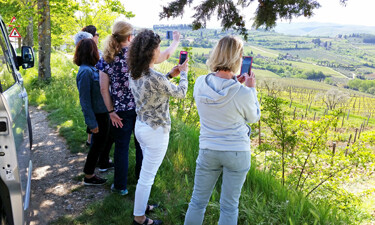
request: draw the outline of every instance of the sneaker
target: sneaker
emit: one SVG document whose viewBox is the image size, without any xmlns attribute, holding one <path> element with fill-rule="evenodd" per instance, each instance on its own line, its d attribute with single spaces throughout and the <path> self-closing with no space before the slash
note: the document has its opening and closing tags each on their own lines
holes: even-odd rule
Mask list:
<svg viewBox="0 0 375 225">
<path fill-rule="evenodd" d="M 114 188 L 114 184 L 112 184 L 111 187 L 111 191 L 112 193 L 116 193 L 120 195 L 124 196 L 128 194 L 128 190 L 126 189 L 121 190 Z"/>
<path fill-rule="evenodd" d="M 99 172 L 105 172 L 109 170 L 109 169 L 113 169 L 114 167 L 114 163 L 110 162 L 104 167 L 100 167 L 99 170 Z"/>
<path fill-rule="evenodd" d="M 88 178 L 85 177 L 84 180 L 84 185 L 92 186 L 99 185 L 104 185 L 102 184 L 106 183 L 107 179 L 104 179 L 99 177 L 95 175 L 93 177 L 88 179 Z"/>
</svg>

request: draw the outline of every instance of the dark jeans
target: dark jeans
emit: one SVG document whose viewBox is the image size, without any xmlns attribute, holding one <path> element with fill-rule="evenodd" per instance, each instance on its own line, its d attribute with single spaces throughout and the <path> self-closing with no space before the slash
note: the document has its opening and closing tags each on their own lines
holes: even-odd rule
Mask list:
<svg viewBox="0 0 375 225">
<path fill-rule="evenodd" d="M 113 141 L 109 141 L 110 121 L 108 113 L 104 113 L 100 114 L 95 114 L 96 120 L 98 124 L 99 129 L 99 133 L 93 134 L 92 139 L 92 143 L 89 150 L 84 168 L 84 173 L 89 175 L 94 174 L 95 168 L 99 158 L 101 162 L 99 163 L 104 163 L 104 162 L 108 163 L 109 157 L 108 155 L 112 145 Z M 99 156 L 106 154 L 107 154 L 107 158 Z"/>
<path fill-rule="evenodd" d="M 114 180 L 114 187 L 119 190 L 127 189 L 128 162 L 129 148 L 130 139 L 132 134 L 134 130 L 136 119 L 136 114 L 135 110 L 125 111 L 117 112 L 117 115 L 122 118 L 123 127 L 119 128 L 113 127 L 115 144 L 114 161 L 115 165 Z M 136 151 L 136 161 L 135 172 L 137 181 L 139 178 L 139 174 L 141 169 L 143 157 L 141 148 L 137 140 L 134 135 L 134 140 Z"/>
</svg>

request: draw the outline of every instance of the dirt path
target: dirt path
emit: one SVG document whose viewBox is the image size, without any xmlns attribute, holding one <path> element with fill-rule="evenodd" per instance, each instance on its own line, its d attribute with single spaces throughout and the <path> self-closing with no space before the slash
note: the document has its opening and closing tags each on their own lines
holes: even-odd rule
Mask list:
<svg viewBox="0 0 375 225">
<path fill-rule="evenodd" d="M 63 138 L 59 136 L 57 131 L 51 128 L 47 119 L 47 113 L 34 107 L 30 107 L 30 112 L 33 129 L 33 141 L 34 141 L 32 153 L 33 170 L 31 203 L 29 213 L 28 224 L 33 225 L 44 225 L 62 216 L 67 215 L 77 216 L 84 210 L 87 205 L 96 200 L 103 199 L 105 195 L 109 193 L 109 190 L 102 187 L 89 187 L 83 186 L 81 179 L 77 179 L 77 176 L 81 175 L 86 155 L 85 153 L 71 154 Z"/>
</svg>

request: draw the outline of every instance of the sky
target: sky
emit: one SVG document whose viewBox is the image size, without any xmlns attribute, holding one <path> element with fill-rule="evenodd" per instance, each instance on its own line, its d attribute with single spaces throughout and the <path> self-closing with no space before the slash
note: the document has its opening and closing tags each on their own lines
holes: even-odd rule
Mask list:
<svg viewBox="0 0 375 225">
<path fill-rule="evenodd" d="M 301 17 L 293 19 L 291 23 L 302 22 L 314 22 L 333 23 L 351 25 L 356 25 L 375 26 L 375 15 L 374 11 L 375 7 L 375 0 L 348 0 L 346 8 L 339 3 L 339 0 L 318 0 L 322 7 L 314 11 L 315 15 L 309 19 Z M 191 15 L 194 15 L 194 11 L 192 7 L 185 7 L 185 16 L 174 19 L 168 19 L 159 20 L 159 14 L 162 10 L 162 5 L 166 6 L 172 0 L 122 0 L 126 10 L 132 11 L 136 16 L 128 21 L 136 27 L 150 28 L 155 24 L 190 24 L 193 20 Z M 251 18 L 254 16 L 254 12 L 257 6 L 257 1 L 254 1 L 246 11 L 242 13 L 246 20 L 247 27 L 250 28 L 252 24 Z M 221 28 L 220 23 L 214 15 L 206 26 L 209 28 Z M 289 21 L 278 21 L 278 23 L 289 23 Z M 195 0 L 198 4 L 202 0 Z"/>
</svg>

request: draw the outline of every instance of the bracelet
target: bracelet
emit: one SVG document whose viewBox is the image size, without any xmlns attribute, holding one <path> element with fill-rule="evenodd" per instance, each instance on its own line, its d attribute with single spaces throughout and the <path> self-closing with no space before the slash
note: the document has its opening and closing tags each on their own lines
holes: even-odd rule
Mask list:
<svg viewBox="0 0 375 225">
<path fill-rule="evenodd" d="M 169 71 L 167 74 L 167 77 L 171 79 L 172 78 L 173 78 L 170 73 Z"/>
<path fill-rule="evenodd" d="M 115 112 L 115 110 L 113 109 L 107 112 L 109 113 L 109 114 L 113 112 Z"/>
</svg>

